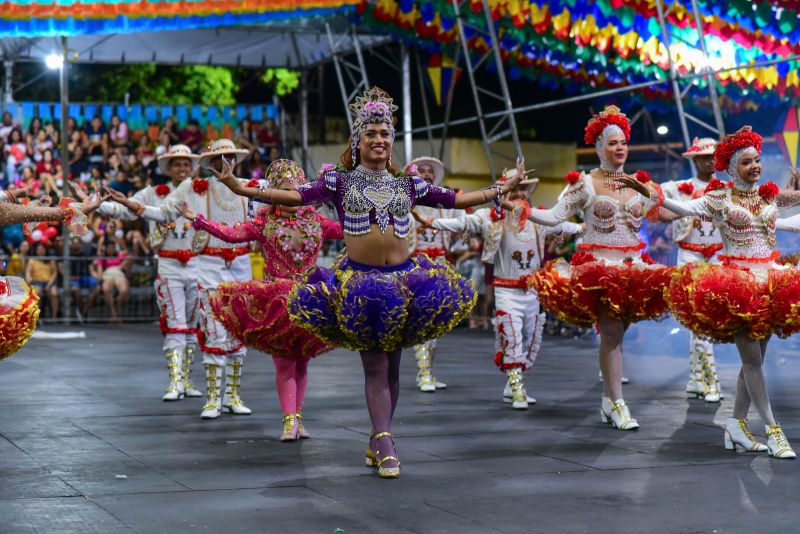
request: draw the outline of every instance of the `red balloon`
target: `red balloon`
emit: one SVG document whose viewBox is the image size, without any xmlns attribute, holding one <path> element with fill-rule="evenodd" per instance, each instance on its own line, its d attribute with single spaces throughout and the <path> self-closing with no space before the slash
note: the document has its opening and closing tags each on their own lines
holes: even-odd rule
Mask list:
<svg viewBox="0 0 800 534">
<path fill-rule="evenodd" d="M 58 232 L 57 228 L 50 226 L 44 232 L 44 236 L 47 238 L 53 238 L 57 236 Z"/>
</svg>

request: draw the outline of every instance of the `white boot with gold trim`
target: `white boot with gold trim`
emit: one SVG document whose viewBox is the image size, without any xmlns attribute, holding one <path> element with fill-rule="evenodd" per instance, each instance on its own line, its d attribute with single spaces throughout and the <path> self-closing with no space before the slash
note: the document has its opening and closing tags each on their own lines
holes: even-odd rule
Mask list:
<svg viewBox="0 0 800 534">
<path fill-rule="evenodd" d="M 245 405 L 240 397 L 240 390 L 243 362 L 243 358 L 229 358 L 226 364 L 227 373 L 226 374 L 226 385 L 224 397 L 222 403 L 222 409 L 234 415 L 250 415 L 253 411 Z"/>
<path fill-rule="evenodd" d="M 202 397 L 202 392 L 197 389 L 196 388 L 191 380 L 191 369 L 194 359 L 194 348 L 188 345 L 185 349 L 182 361 L 182 378 L 185 397 Z"/>
<path fill-rule="evenodd" d="M 796 454 L 790 445 L 780 425 L 776 423 L 773 425 L 765 425 L 768 451 L 769 455 L 778 459 L 796 459 Z"/>
<path fill-rule="evenodd" d="M 601 404 L 601 421 L 606 424 L 610 423 L 617 429 L 630 431 L 639 429 L 639 423 L 631 416 L 630 411 L 624 400 L 620 399 L 612 402 L 610 398 L 603 396 Z"/>
<path fill-rule="evenodd" d="M 765 452 L 769 449 L 765 444 L 758 442 L 754 437 L 747 426 L 747 419 L 737 419 L 729 416 L 726 421 L 724 440 L 725 449 L 730 450 L 742 449 L 751 452 Z"/>
<path fill-rule="evenodd" d="M 221 412 L 221 392 L 223 367 L 215 364 L 204 364 L 206 375 L 207 399 L 206 403 L 203 407 L 201 414 L 201 418 L 206 419 L 215 419 L 219 417 Z"/>
<path fill-rule="evenodd" d="M 529 404 L 535 404 L 536 400 L 528 396 L 525 389 L 522 370 L 518 368 L 514 368 L 506 371 L 508 378 L 507 385 L 509 396 L 506 396 L 506 392 L 504 389 L 504 402 L 510 402 L 514 409 L 524 410 L 528 409 Z"/>
<path fill-rule="evenodd" d="M 165 351 L 165 356 L 167 361 L 167 365 L 169 373 L 169 383 L 165 392 L 162 398 L 163 401 L 176 401 L 184 398 L 184 386 L 181 375 L 181 369 L 182 365 L 181 356 L 178 350 L 170 349 Z"/>
</svg>

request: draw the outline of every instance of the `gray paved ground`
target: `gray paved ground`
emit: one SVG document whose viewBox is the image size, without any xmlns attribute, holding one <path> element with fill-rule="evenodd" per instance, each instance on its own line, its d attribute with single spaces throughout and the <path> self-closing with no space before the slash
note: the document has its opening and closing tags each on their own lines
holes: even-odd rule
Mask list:
<svg viewBox="0 0 800 534">
<path fill-rule="evenodd" d="M 225 416 L 213 422 L 200 421 L 201 398 L 165 404 L 160 399 L 166 376 L 156 325 L 88 328 L 86 340 L 32 340 L 23 351 L 0 365 L 0 532 L 170 532 L 293 532 L 330 533 L 393 532 L 629 532 L 684 533 L 798 531 L 799 462 L 769 460 L 768 456 L 724 452 L 720 427 L 731 410 L 736 357 L 729 346 L 720 350 L 723 381 L 729 395 L 720 407 L 685 398 L 681 391 L 685 381 L 685 332 L 670 334 L 673 323 L 649 324 L 634 329 L 627 338 L 626 372 L 634 382 L 625 388 L 626 398 L 643 427 L 639 433 L 618 432 L 598 423 L 599 389 L 594 341 L 549 338 L 528 385 L 540 403 L 526 412 L 514 412 L 499 400 L 504 377 L 491 367 L 492 337 L 461 330 L 443 339 L 435 369 L 451 385 L 447 391 L 424 395 L 413 388 L 414 359 L 405 354 L 401 398 L 394 428 L 404 472 L 399 480 L 380 480 L 362 465 L 369 425 L 364 404 L 359 360 L 353 353 L 337 351 L 313 363 L 305 415 L 312 439 L 300 443 L 279 443 L 280 411 L 274 390 L 272 365 L 265 356 L 253 352 L 246 367 L 244 398 L 256 413 L 249 417 Z M 790 438 L 800 447 L 800 425 L 797 350 L 789 341 L 774 342 L 768 368 L 775 409 Z M 752 428 L 762 428 L 754 414 Z"/>
</svg>

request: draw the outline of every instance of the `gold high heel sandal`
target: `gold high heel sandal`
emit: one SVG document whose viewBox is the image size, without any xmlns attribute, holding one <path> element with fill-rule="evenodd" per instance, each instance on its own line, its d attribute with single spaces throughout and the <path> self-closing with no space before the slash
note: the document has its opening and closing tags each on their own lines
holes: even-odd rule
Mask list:
<svg viewBox="0 0 800 534">
<path fill-rule="evenodd" d="M 370 434 L 369 443 L 365 453 L 365 466 L 372 468 L 378 468 L 377 457 L 376 452 L 372 451 L 369 445 L 370 445 L 372 440 L 375 435 L 374 428 Z"/>
<path fill-rule="evenodd" d="M 292 441 L 296 441 L 298 438 L 297 423 L 296 414 L 286 414 L 283 418 L 283 431 L 279 440 L 283 442 Z"/>
<path fill-rule="evenodd" d="M 386 456 L 377 461 L 378 475 L 382 478 L 398 478 L 400 475 L 400 462 L 398 458 L 394 456 Z M 394 445 L 394 442 L 392 434 L 388 432 L 382 432 L 375 435 L 376 443 L 381 438 L 387 436 L 391 439 Z M 383 467 L 382 464 L 392 460 L 397 461 L 398 465 L 395 467 Z M 379 449 L 376 453 L 376 458 L 380 451 Z"/>
<path fill-rule="evenodd" d="M 310 433 L 306 430 L 303 424 L 302 414 L 298 410 L 295 415 L 297 422 L 297 437 L 300 439 L 307 439 L 310 437 Z"/>
</svg>

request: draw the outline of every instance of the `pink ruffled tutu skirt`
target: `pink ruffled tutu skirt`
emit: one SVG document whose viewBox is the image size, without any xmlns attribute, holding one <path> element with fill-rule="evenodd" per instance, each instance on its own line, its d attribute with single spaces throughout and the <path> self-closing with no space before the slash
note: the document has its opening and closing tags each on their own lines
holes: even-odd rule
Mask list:
<svg viewBox="0 0 800 534">
<path fill-rule="evenodd" d="M 290 320 L 287 310 L 287 298 L 293 287 L 293 281 L 285 279 L 277 279 L 269 281 L 260 280 L 222 284 L 210 300 L 214 315 L 233 336 L 246 345 L 274 356 L 305 358 L 315 357 L 334 348 L 315 335 L 295 324 Z"/>
</svg>

